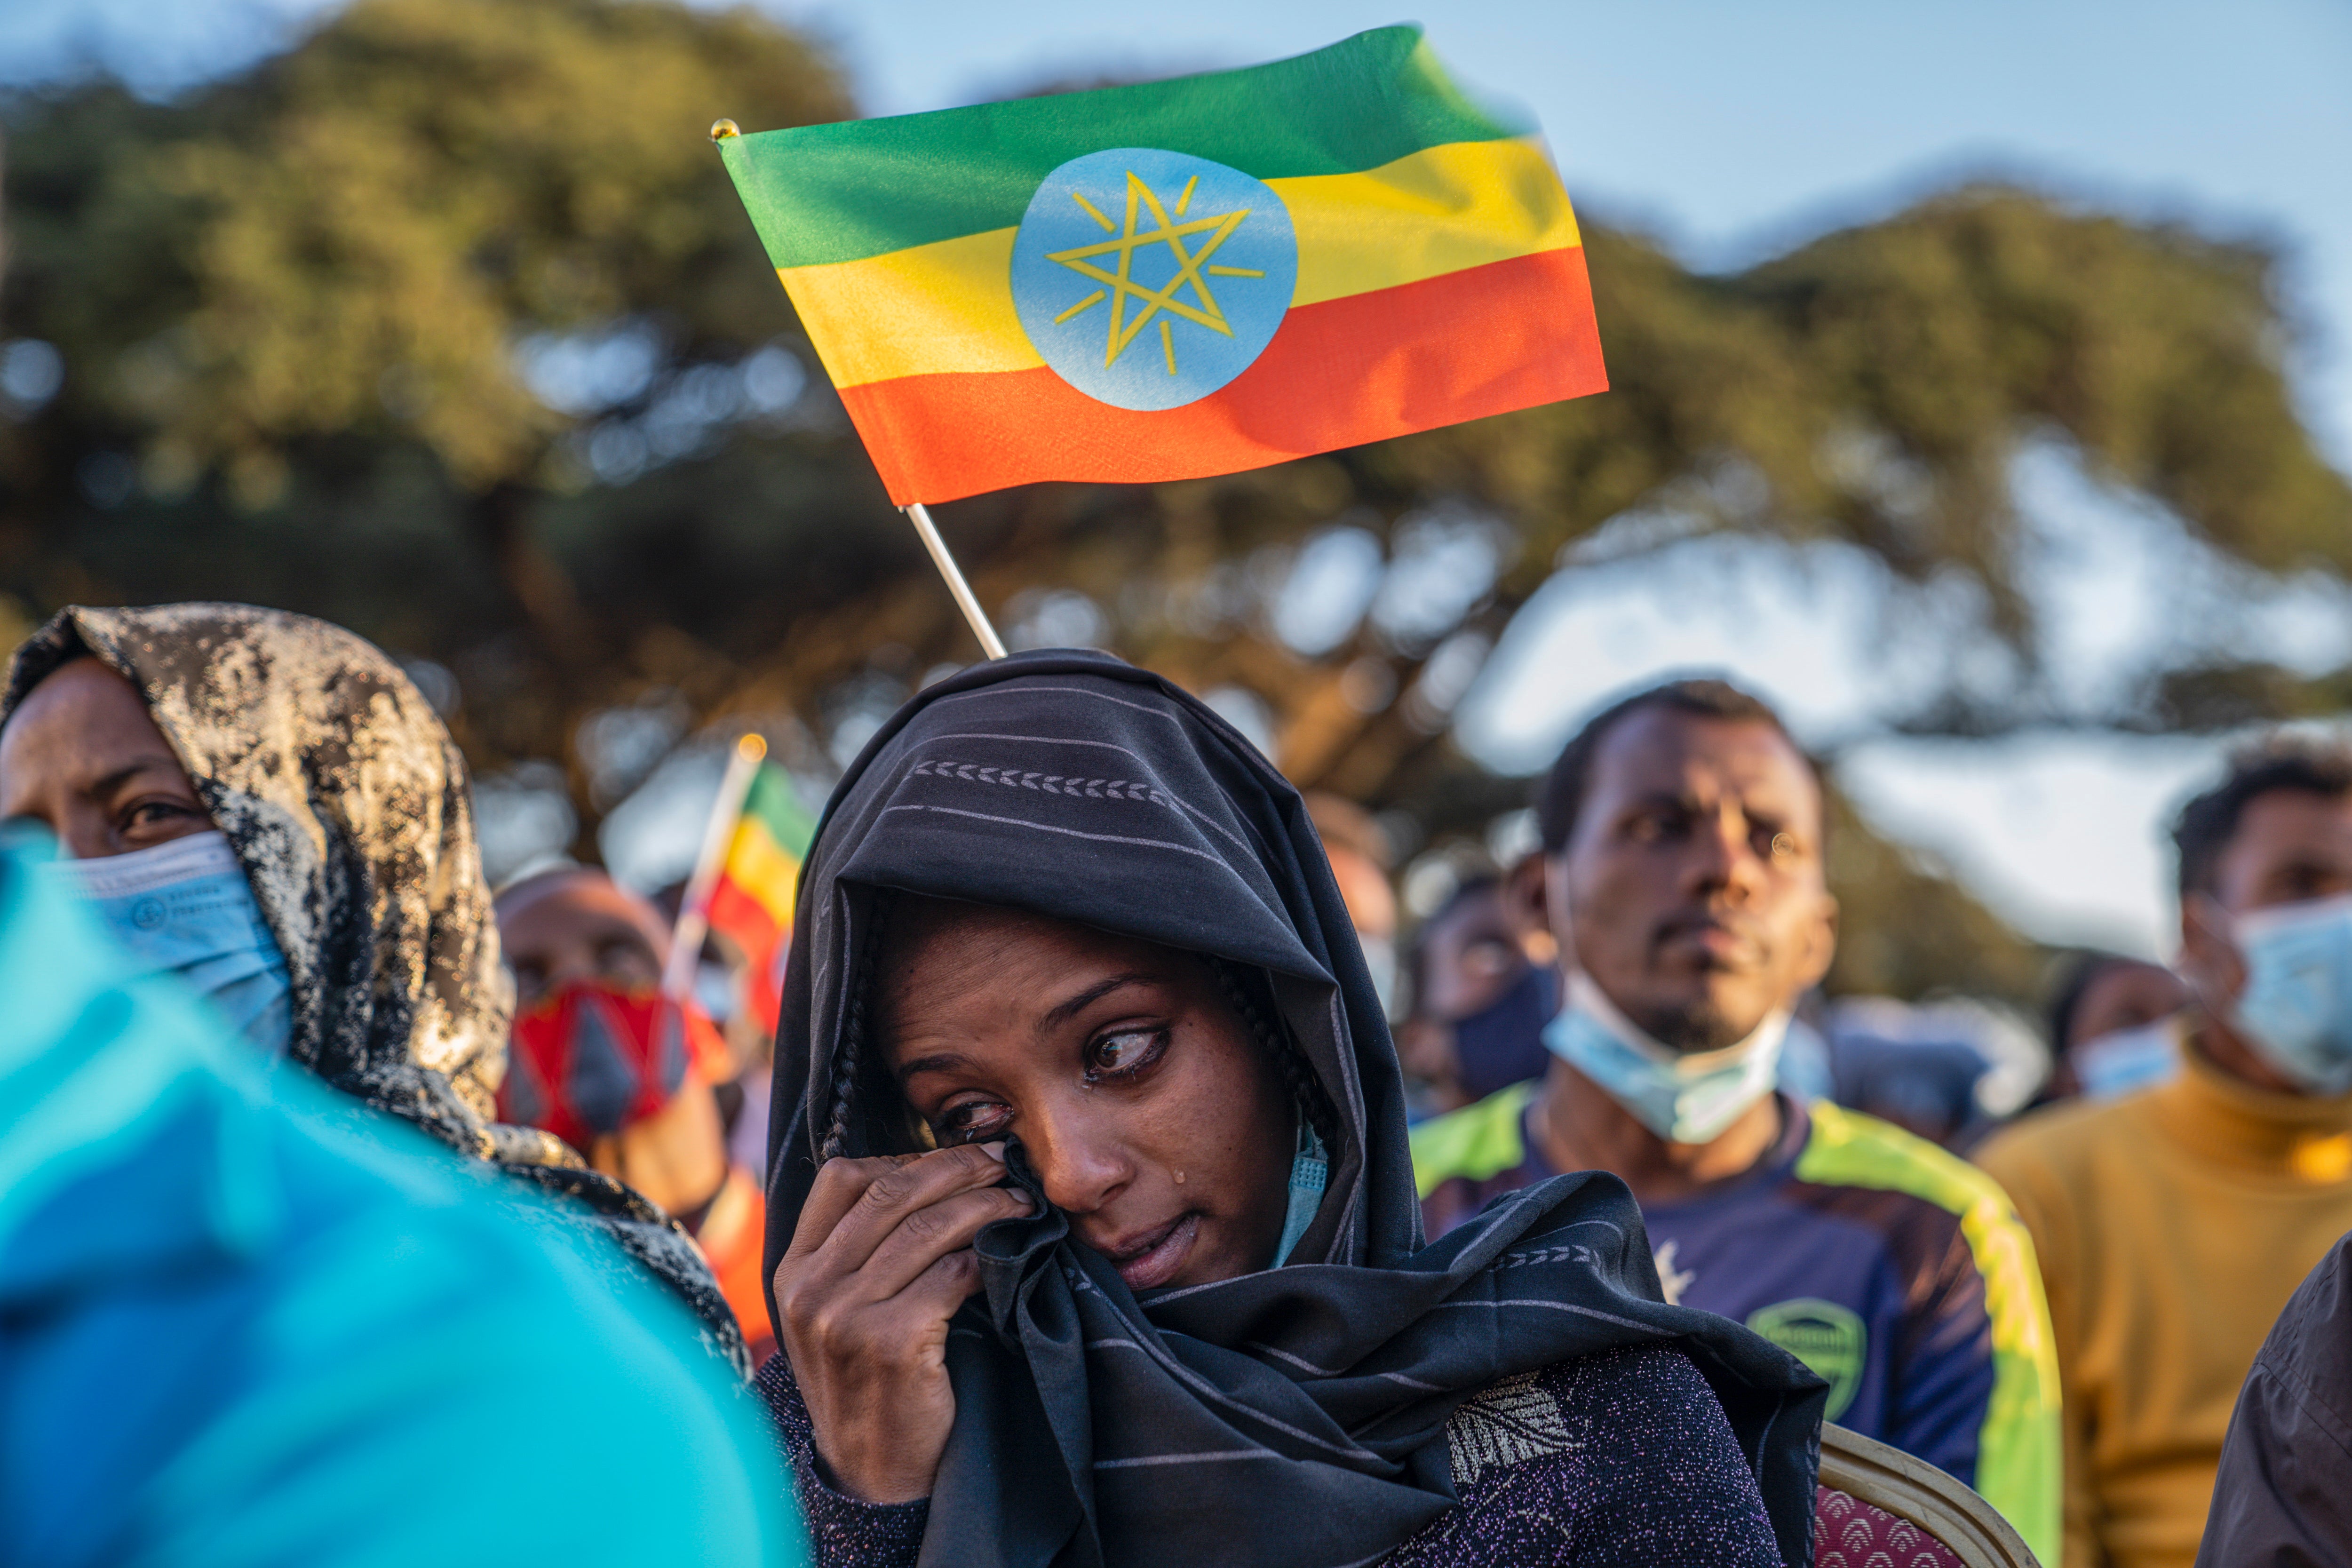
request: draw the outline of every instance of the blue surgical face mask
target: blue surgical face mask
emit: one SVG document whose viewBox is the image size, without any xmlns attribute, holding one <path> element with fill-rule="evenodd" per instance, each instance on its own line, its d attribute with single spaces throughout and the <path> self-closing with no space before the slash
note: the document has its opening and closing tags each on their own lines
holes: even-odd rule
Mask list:
<svg viewBox="0 0 2352 1568">
<path fill-rule="evenodd" d="M 273 1054 L 285 1049 L 290 1032 L 290 1000 L 286 965 L 225 835 L 215 831 L 186 836 L 152 847 L 113 857 L 52 862 L 51 869 L 84 899 L 145 973 L 173 974 L 209 1002 L 246 1039 Z"/>
<path fill-rule="evenodd" d="M 2272 1066 L 2309 1092 L 2332 1095 L 2352 1089 L 2352 896 L 2341 896 L 2248 912 L 2233 919 L 2233 936 L 2247 968 L 2244 988 L 2230 1010 L 2230 1023 Z"/>
<path fill-rule="evenodd" d="M 1786 1010 L 1772 1013 L 1745 1039 L 1718 1050 L 1697 1054 L 1678 1053 L 1633 1025 L 1580 971 L 1569 976 L 1566 1006 L 1544 1029 L 1546 1047 L 1593 1081 L 1657 1136 L 1677 1143 L 1707 1143 L 1772 1089 L 1790 1016 Z"/>
<path fill-rule="evenodd" d="M 2181 1054 L 2171 1020 L 2162 1019 L 2130 1028 L 2109 1031 L 2072 1047 L 2066 1054 L 2084 1097 L 2094 1100 L 2116 1099 L 2169 1080 L 2180 1072 Z"/>
<path fill-rule="evenodd" d="M 1287 1185 L 1285 1224 L 1272 1267 L 1283 1267 L 1318 1212 L 1328 1183 L 1328 1154 L 1313 1127 L 1301 1117 L 1298 1128 L 1296 1151 Z"/>
</svg>

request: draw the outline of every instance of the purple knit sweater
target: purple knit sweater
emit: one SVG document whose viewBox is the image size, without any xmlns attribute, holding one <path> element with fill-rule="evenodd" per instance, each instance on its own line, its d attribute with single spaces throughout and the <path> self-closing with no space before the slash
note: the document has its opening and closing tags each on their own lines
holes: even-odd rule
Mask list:
<svg viewBox="0 0 2352 1568">
<path fill-rule="evenodd" d="M 1715 1395 L 1686 1355 L 1670 1349 L 1634 1349 L 1580 1359 L 1496 1384 L 1456 1412 L 1447 1427 L 1458 1506 L 1404 1542 L 1385 1561 L 1386 1568 L 1464 1568 L 1507 1563 L 1524 1568 L 1778 1568 L 1779 1557 L 1759 1493 Z M 827 1485 L 814 1453 L 808 1415 L 783 1357 L 778 1353 L 761 1371 L 756 1385 L 771 1405 L 810 1532 L 816 1568 L 915 1568 L 929 1512 L 928 1501 L 875 1506 L 844 1496 Z"/>
</svg>

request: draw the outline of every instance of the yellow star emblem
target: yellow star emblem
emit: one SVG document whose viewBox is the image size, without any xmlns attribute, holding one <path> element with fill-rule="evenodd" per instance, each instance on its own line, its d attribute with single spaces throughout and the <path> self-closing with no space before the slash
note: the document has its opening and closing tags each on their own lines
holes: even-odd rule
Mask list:
<svg viewBox="0 0 2352 1568">
<path fill-rule="evenodd" d="M 1185 220 L 1199 176 L 1190 178 L 1171 212 L 1144 181 L 1130 170 L 1127 174 L 1124 227 L 1115 224 L 1081 193 L 1072 190 L 1071 196 L 1113 239 L 1049 254 L 1047 258 L 1110 288 L 1095 291 L 1055 318 L 1056 324 L 1066 321 L 1109 298 L 1111 302 L 1104 364 L 1108 367 L 1150 321 L 1158 318 L 1168 374 L 1177 374 L 1176 351 L 1167 312 L 1232 338 L 1234 334 L 1206 280 L 1207 277 L 1264 278 L 1263 270 L 1206 264 L 1252 211 L 1248 208 Z M 1176 270 L 1162 288 L 1154 289 L 1132 280 L 1132 264 L 1138 248 L 1164 243 L 1175 258 Z M 1147 207 L 1158 227 L 1139 233 L 1139 215 Z M 1198 305 L 1178 300 L 1177 293 L 1188 284 L 1194 293 Z M 1204 234 L 1209 237 L 1197 251 L 1187 247 L 1186 238 Z M 1096 258 L 1117 255 L 1116 271 L 1097 264 Z M 1141 305 L 1130 321 L 1127 312 L 1130 296 Z"/>
</svg>

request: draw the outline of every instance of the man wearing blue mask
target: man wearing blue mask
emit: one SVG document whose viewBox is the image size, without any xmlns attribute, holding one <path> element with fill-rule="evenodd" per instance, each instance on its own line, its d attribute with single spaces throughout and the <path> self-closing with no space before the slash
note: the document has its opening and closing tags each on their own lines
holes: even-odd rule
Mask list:
<svg viewBox="0 0 2352 1568">
<path fill-rule="evenodd" d="M 2177 1016 L 2189 1002 L 2186 985 L 2170 968 L 2116 953 L 2090 951 L 2078 955 L 2069 965 L 2050 1007 L 2049 1041 L 2054 1060 L 2052 1074 L 2036 1103 L 2052 1103 L 2078 1095 L 2093 1100 L 2117 1098 L 2172 1079 L 2181 1068 Z"/>
<path fill-rule="evenodd" d="M 1543 788 L 1544 917 L 1559 944 L 1563 1005 L 1544 1033 L 1553 1060 L 1545 1076 L 1415 1129 L 1413 1154 L 1429 1233 L 1441 1234 L 1499 1194 L 1565 1171 L 1604 1169 L 1624 1178 L 1640 1201 L 1668 1299 L 1738 1319 L 1789 1349 L 1831 1382 L 1829 1418 L 1932 1462 L 1983 1492 L 2039 1552 L 2055 1551 L 2059 1516 L 2057 1377 L 2028 1241 L 2004 1195 L 1984 1175 L 1920 1138 L 1826 1102 L 1807 1106 L 1774 1089 L 1780 1058 L 1798 1000 L 1825 974 L 1834 952 L 1838 913 L 1824 876 L 1826 808 L 1820 777 L 1769 706 L 1719 680 L 1677 680 L 1629 697 L 1591 719 L 1566 748 Z"/>
<path fill-rule="evenodd" d="M 2063 1105 L 2018 1123 L 1981 1149 L 1979 1162 L 2009 1188 L 2033 1235 L 2049 1296 L 2066 1395 L 2068 1564 L 2189 1568 L 2199 1550 L 2232 1407 L 2267 1333 L 2298 1284 L 2352 1224 L 2352 749 L 2280 738 L 2235 756 L 2221 784 L 2185 805 L 2175 826 L 2181 949 L 2176 963 L 2193 1001 L 2174 1025 L 2182 1068 L 2171 1079 L 2105 1102 Z"/>
<path fill-rule="evenodd" d="M 1550 1058 L 1540 1038 L 1543 1026 L 1559 1008 L 1559 981 L 1554 965 L 1531 961 L 1509 896 L 1511 884 L 1487 874 L 1468 879 L 1420 924 L 1410 951 L 1412 1010 L 1394 1033 L 1410 1089 L 1433 1114 L 1455 1110 L 1503 1089 L 1541 1075 Z"/>
</svg>

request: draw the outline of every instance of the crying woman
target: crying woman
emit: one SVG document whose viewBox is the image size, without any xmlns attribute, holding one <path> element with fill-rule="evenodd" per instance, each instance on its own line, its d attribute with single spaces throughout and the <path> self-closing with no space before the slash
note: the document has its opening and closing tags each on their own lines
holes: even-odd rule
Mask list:
<svg viewBox="0 0 2352 1568">
<path fill-rule="evenodd" d="M 804 875 L 776 1066 L 767 1258 L 782 1352 L 761 1372 L 824 1568 L 925 1563 L 1181 1565 L 1806 1563 L 1822 1385 L 1780 1350 L 1727 1321 L 1663 1302 L 1636 1205 L 1612 1176 L 1569 1175 L 1512 1195 L 1431 1247 L 1422 1246 L 1396 1058 L 1344 907 L 1297 792 L 1208 709 L 1157 678 L 1098 655 L 1047 651 L 978 667 L 921 693 L 867 747 L 830 805 Z"/>
</svg>

